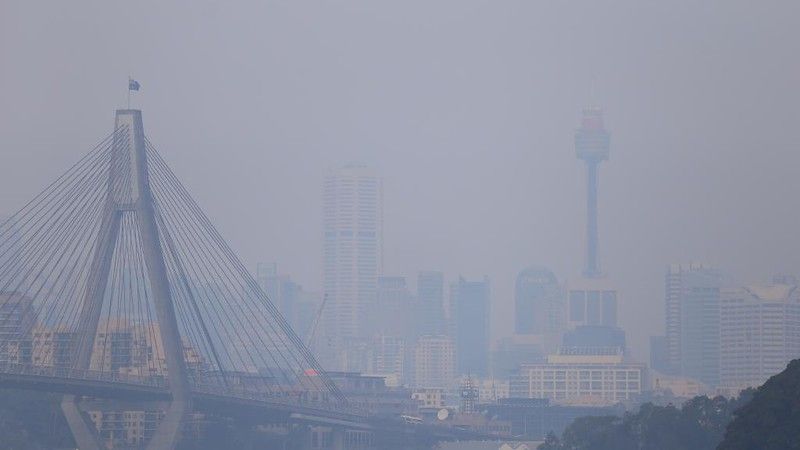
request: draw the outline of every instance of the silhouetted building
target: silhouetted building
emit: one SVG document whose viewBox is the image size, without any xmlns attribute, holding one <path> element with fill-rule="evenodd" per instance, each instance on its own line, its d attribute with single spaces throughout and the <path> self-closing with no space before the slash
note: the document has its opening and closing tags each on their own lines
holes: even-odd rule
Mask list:
<svg viewBox="0 0 800 450">
<path fill-rule="evenodd" d="M 461 277 L 458 282 L 451 285 L 451 302 L 454 308 L 457 364 L 458 373 L 464 375 L 476 375 L 483 378 L 488 374 L 489 360 L 490 326 L 490 286 L 488 276 L 481 281 L 468 281 Z"/>
</svg>

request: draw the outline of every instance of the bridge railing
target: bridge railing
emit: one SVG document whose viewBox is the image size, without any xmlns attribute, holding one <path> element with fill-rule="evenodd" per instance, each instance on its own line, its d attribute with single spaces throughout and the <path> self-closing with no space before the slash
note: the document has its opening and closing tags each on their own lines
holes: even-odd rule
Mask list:
<svg viewBox="0 0 800 450">
<path fill-rule="evenodd" d="M 56 378 L 79 381 L 100 381 L 114 383 L 125 383 L 125 384 L 163 388 L 167 387 L 167 382 L 163 377 L 157 376 L 142 376 L 116 372 L 111 372 L 92 370 L 87 370 L 64 367 L 42 366 L 2 362 L 0 365 L 0 373 L 11 375 L 30 376 Z"/>
<path fill-rule="evenodd" d="M 315 392 L 292 390 L 266 392 L 249 389 L 243 386 L 226 386 L 211 384 L 197 384 L 192 388 L 195 392 L 222 397 L 226 397 L 259 402 L 284 405 L 288 407 L 303 407 L 316 410 L 335 412 L 342 414 L 350 414 L 360 416 L 366 415 L 364 410 L 343 403 L 321 400 L 314 397 Z"/>
</svg>

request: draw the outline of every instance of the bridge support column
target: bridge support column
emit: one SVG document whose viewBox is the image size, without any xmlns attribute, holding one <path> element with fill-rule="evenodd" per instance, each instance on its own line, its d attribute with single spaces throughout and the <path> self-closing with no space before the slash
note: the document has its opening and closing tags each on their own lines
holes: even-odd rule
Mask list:
<svg viewBox="0 0 800 450">
<path fill-rule="evenodd" d="M 94 426 L 88 422 L 84 413 L 80 410 L 77 398 L 73 395 L 65 395 L 62 400 L 61 404 L 61 408 L 76 444 L 80 450 L 102 450 Z"/>
<path fill-rule="evenodd" d="M 115 138 L 108 186 L 106 210 L 101 229 L 102 233 L 95 249 L 89 276 L 89 286 L 80 312 L 81 340 L 76 350 L 74 367 L 81 370 L 89 370 L 113 254 L 117 244 L 123 213 L 134 213 L 142 244 L 142 250 L 158 323 L 172 401 L 166 409 L 164 416 L 147 446 L 147 450 L 170 450 L 176 448 L 184 419 L 191 407 L 190 385 L 183 352 L 183 347 L 170 289 L 149 179 L 147 156 L 141 113 L 137 110 L 117 110 L 115 129 L 127 131 Z M 82 450 L 94 450 L 102 447 L 94 427 L 87 423 L 77 398 L 68 395 L 62 403 L 62 408 L 75 438 Z"/>
</svg>

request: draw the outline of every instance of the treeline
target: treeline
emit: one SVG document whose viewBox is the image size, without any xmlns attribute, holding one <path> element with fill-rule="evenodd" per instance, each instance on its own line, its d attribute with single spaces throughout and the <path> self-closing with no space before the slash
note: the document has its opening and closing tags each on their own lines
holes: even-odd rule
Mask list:
<svg viewBox="0 0 800 450">
<path fill-rule="evenodd" d="M 610 416 L 578 418 L 565 430 L 560 439 L 551 434 L 538 450 L 714 450 L 722 439 L 735 411 L 750 399 L 751 392 L 744 392 L 739 398 L 729 400 L 723 397 L 710 398 L 703 396 L 688 401 L 680 408 L 673 406 L 657 406 L 650 403 L 643 404 L 636 413 L 627 413 L 622 417 Z"/>
<path fill-rule="evenodd" d="M 560 438 L 552 434 L 548 435 L 544 444 L 538 446 L 539 450 L 783 450 L 800 449 L 800 360 L 795 360 L 781 373 L 772 377 L 758 389 L 743 391 L 737 399 L 697 397 L 687 402 L 680 408 L 673 406 L 657 406 L 649 403 L 642 405 L 636 413 L 628 413 L 623 416 L 589 417 L 577 419 L 565 430 Z"/>
</svg>

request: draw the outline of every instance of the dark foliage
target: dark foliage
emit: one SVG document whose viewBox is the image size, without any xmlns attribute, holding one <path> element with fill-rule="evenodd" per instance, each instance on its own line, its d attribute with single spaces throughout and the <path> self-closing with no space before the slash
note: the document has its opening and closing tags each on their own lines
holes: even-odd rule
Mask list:
<svg viewBox="0 0 800 450">
<path fill-rule="evenodd" d="M 723 440 L 717 449 L 722 450 L 781 450 L 800 449 L 800 360 L 793 360 L 783 372 L 772 377 L 754 393 L 751 401 L 735 412 L 735 417 L 728 427 Z"/>
<path fill-rule="evenodd" d="M 642 405 L 636 414 L 629 413 L 622 417 L 609 416 L 601 417 L 585 417 L 576 420 L 566 429 L 560 439 L 551 434 L 539 448 L 541 450 L 713 450 L 722 439 L 726 426 L 732 418 L 733 412 L 750 398 L 751 392 L 746 390 L 738 399 L 727 400 L 723 397 L 709 398 L 704 396 L 695 398 L 687 402 L 679 409 L 673 406 L 657 406 L 649 403 Z"/>
</svg>

